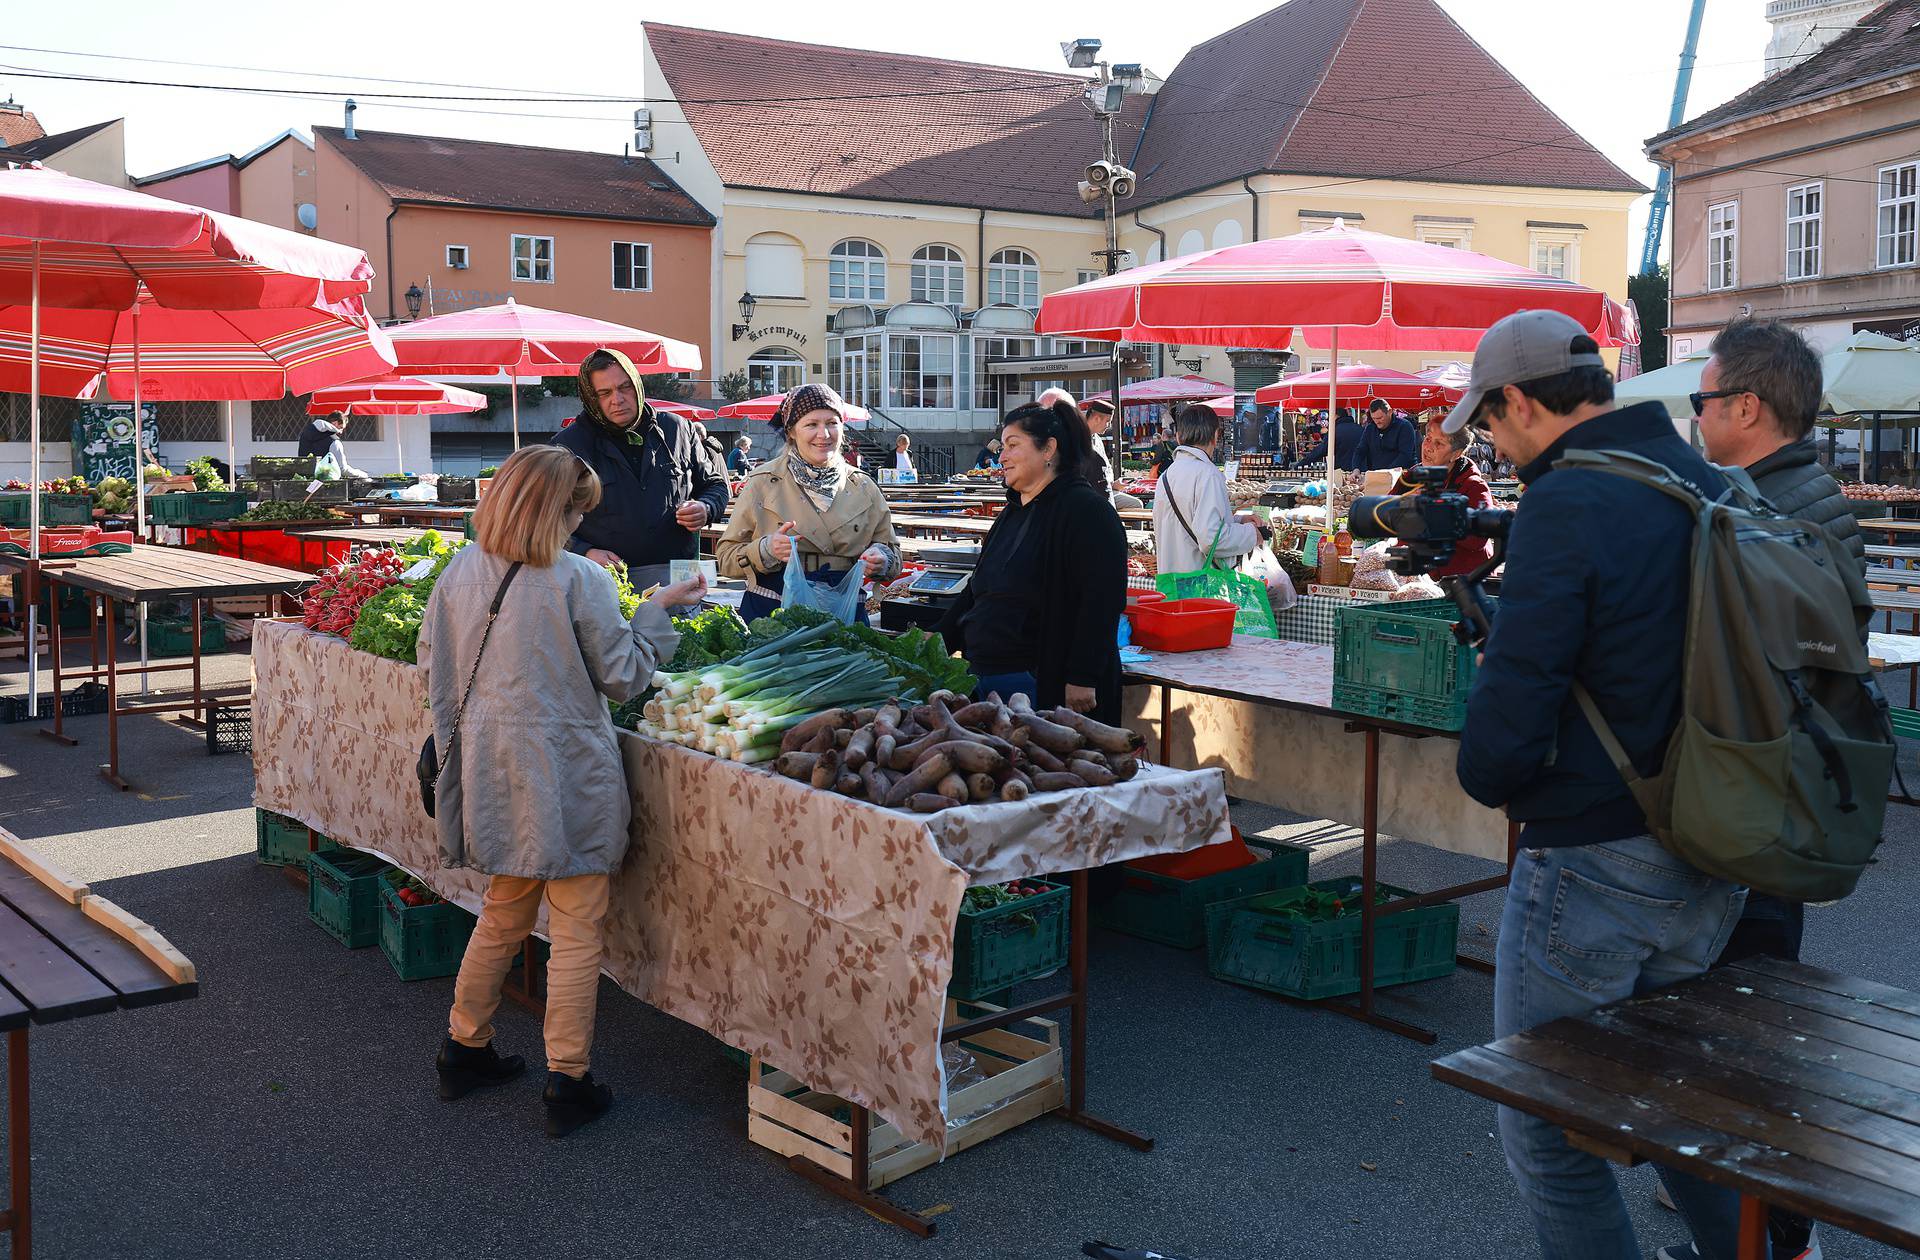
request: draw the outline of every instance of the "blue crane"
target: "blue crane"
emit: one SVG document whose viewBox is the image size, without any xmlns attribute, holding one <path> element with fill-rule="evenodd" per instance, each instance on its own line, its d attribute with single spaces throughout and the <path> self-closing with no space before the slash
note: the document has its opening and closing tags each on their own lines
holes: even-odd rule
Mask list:
<svg viewBox="0 0 1920 1260">
<path fill-rule="evenodd" d="M 1684 122 L 1685 112 L 1706 0 L 1692 0 L 1691 12 L 1678 70 L 1668 123 L 1669 130 Z M 1640 266 L 1640 275 L 1654 274 L 1658 267 L 1658 257 L 1671 195 L 1671 168 L 1663 165 L 1659 172 L 1650 209 Z"/>
</svg>

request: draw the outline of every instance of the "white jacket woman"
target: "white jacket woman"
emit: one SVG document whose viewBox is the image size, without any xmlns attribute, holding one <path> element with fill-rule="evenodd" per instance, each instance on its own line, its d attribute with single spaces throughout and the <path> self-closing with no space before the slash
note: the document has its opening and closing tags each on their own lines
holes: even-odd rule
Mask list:
<svg viewBox="0 0 1920 1260">
<path fill-rule="evenodd" d="M 1259 545 L 1262 537 L 1254 524 L 1234 520 L 1223 471 L 1213 461 L 1220 424 L 1218 416 L 1207 406 L 1191 406 L 1182 411 L 1176 422 L 1177 447 L 1172 462 L 1156 484 L 1153 507 L 1157 569 L 1164 573 L 1188 572 L 1205 567 L 1210 549 L 1216 567 L 1230 568 Z"/>
</svg>

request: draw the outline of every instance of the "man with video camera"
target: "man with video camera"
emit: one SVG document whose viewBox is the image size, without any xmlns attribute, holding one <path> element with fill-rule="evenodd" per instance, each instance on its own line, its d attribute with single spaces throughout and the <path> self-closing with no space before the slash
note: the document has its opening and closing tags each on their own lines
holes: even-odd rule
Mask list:
<svg viewBox="0 0 1920 1260">
<path fill-rule="evenodd" d="M 1653 839 L 1644 815 L 1574 696 L 1582 684 L 1642 775 L 1657 772 L 1679 715 L 1694 522 L 1686 507 L 1649 486 L 1605 472 L 1553 466 L 1569 450 L 1625 451 L 1654 460 L 1711 498 L 1724 489 L 1723 478 L 1680 437 L 1660 403 L 1614 408 L 1613 381 L 1593 340 L 1564 313 L 1527 310 L 1490 328 L 1475 354 L 1469 389 L 1442 427 L 1454 434 L 1470 423 L 1484 427 L 1529 488 L 1511 524 L 1498 610 L 1471 695 L 1458 758 L 1458 778 L 1469 795 L 1523 825 L 1496 944 L 1495 1033 L 1502 1037 L 1701 974 L 1716 959 L 1740 915 L 1745 889 L 1694 869 Z M 1509 1166 L 1549 1257 L 1642 1256 L 1613 1173 L 1603 1159 L 1572 1148 L 1558 1125 L 1501 1107 L 1498 1121 Z M 1725 1244 L 1703 1254 L 1731 1255 L 1738 1220 L 1734 1195 L 1661 1170 L 1697 1238 Z"/>
</svg>

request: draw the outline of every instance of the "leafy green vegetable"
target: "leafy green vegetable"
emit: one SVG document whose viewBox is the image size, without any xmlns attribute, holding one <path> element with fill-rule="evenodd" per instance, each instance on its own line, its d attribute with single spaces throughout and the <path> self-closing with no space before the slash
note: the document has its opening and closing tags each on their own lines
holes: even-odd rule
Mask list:
<svg viewBox="0 0 1920 1260">
<path fill-rule="evenodd" d="M 976 682 L 964 661 L 952 655 L 939 634 L 916 628 L 894 638 L 863 624 L 843 625 L 827 639 L 836 645 L 868 654 L 903 679 L 910 694 L 924 697 L 942 689 L 964 696 L 971 694 Z M 749 625 L 746 646 L 754 649 L 798 628 L 819 625 L 833 620 L 826 614 L 810 608 L 783 608 Z"/>
<path fill-rule="evenodd" d="M 633 587 L 626 564 L 622 563 L 614 566 L 609 570 L 614 579 L 620 609 L 622 617 L 631 620 L 636 613 L 641 602 L 638 592 Z"/>
<path fill-rule="evenodd" d="M 230 488 L 226 481 L 214 467 L 211 458 L 203 456 L 187 462 L 186 471 L 195 478 L 196 489 L 203 491 L 224 491 Z"/>
<path fill-rule="evenodd" d="M 292 501 L 264 501 L 235 517 L 235 521 L 250 522 L 307 522 L 332 520 L 337 519 L 336 515 L 322 506 Z"/>
<path fill-rule="evenodd" d="M 465 540 L 428 530 L 419 538 L 395 548 L 407 560 L 433 558 L 434 568 L 426 577 L 410 582 L 402 582 L 386 588 L 363 604 L 348 639 L 353 648 L 381 656 L 417 664 L 417 640 L 432 587 Z"/>
</svg>

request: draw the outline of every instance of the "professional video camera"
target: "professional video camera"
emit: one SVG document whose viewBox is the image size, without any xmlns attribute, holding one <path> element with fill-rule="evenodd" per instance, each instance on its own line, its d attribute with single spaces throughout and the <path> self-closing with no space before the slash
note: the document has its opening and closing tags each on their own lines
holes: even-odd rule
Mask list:
<svg viewBox="0 0 1920 1260">
<path fill-rule="evenodd" d="M 1428 573 L 1452 560 L 1458 542 L 1468 537 L 1485 537 L 1494 543 L 1491 559 L 1468 574 L 1443 579 L 1443 584 L 1460 608 L 1464 619 L 1455 632 L 1467 643 L 1483 642 L 1491 627 L 1492 608 L 1483 590 L 1484 581 L 1502 561 L 1514 514 L 1510 509 L 1473 508 L 1465 495 L 1445 489 L 1450 469 L 1438 466 L 1422 466 L 1409 469 L 1404 476 L 1415 488 L 1399 495 L 1356 497 L 1348 512 L 1348 530 L 1358 539 L 1396 538 L 1399 544 L 1389 549 L 1389 569 L 1406 577 Z"/>
</svg>

